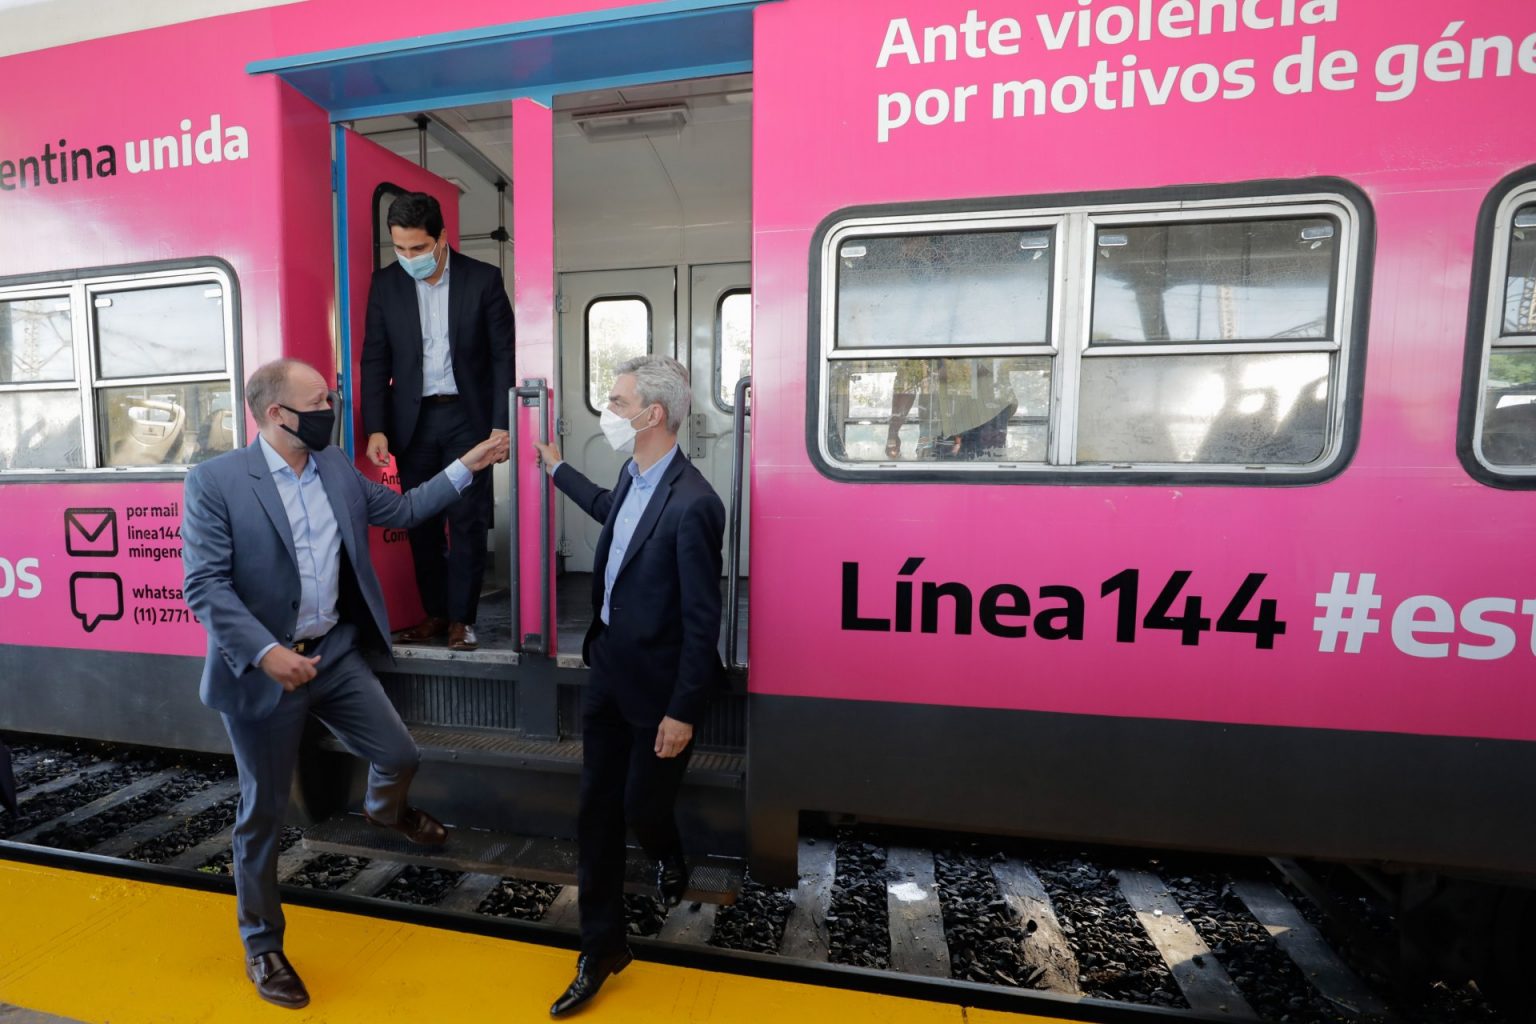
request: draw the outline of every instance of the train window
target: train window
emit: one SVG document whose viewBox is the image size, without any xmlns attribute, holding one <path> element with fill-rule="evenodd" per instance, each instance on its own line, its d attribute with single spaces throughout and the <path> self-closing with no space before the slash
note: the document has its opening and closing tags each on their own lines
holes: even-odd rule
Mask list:
<svg viewBox="0 0 1536 1024">
<path fill-rule="evenodd" d="M 225 344 L 222 288 L 198 281 L 184 285 L 148 289 L 97 291 L 93 297 L 98 353 L 98 374 L 104 378 L 128 378 L 197 372 L 222 372 L 225 367 Z"/>
<path fill-rule="evenodd" d="M 0 301 L 0 385 L 74 381 L 72 310 L 70 295 L 64 294 Z"/>
<path fill-rule="evenodd" d="M 1119 344 L 1145 342 L 1221 342 L 1274 339 L 1322 339 L 1328 336 L 1334 274 L 1334 226 L 1324 217 L 1286 220 L 1158 224 L 1130 227 L 1101 225 L 1096 234 L 1092 344 Z"/>
<path fill-rule="evenodd" d="M 1477 460 L 1499 480 L 1529 482 L 1536 477 L 1536 185 L 1528 185 L 1505 196 L 1495 220 L 1493 269 L 1483 341 L 1484 367 L 1481 379 Z"/>
<path fill-rule="evenodd" d="M 81 425 L 81 408 L 78 391 L 0 391 L 0 470 L 33 470 L 79 468 L 84 465 Z"/>
<path fill-rule="evenodd" d="M 839 348 L 885 349 L 948 346 L 1039 344 L 1047 340 L 1054 247 L 1050 230 L 985 231 L 860 237 L 843 243 L 837 253 L 837 339 Z"/>
<path fill-rule="evenodd" d="M 588 307 L 586 318 L 586 343 L 589 405 L 594 412 L 600 413 L 607 405 L 617 366 L 629 359 L 647 354 L 650 348 L 651 326 L 651 311 L 648 303 L 640 297 L 614 297 L 594 300 Z"/>
<path fill-rule="evenodd" d="M 1005 462 L 1044 462 L 1050 390 L 1050 358 L 951 358 L 837 361 L 832 368 L 833 426 L 828 442 L 839 460 L 856 463 L 988 461 Z"/>
<path fill-rule="evenodd" d="M 1195 473 L 1213 481 L 1260 470 L 1279 477 L 1325 472 L 1345 446 L 1344 395 L 1348 393 L 1360 206 L 1341 197 L 1311 195 L 1057 208 L 869 216 L 830 225 L 821 234 L 820 399 L 813 444 L 832 475 L 936 472 L 1101 474 L 1107 471 Z"/>
<path fill-rule="evenodd" d="M 751 293 L 747 290 L 738 290 L 725 293 L 718 303 L 716 316 L 717 394 L 719 404 L 728 411 L 733 409 L 735 389 L 740 378 L 750 374 L 751 342 Z"/>
<path fill-rule="evenodd" d="M 234 448 L 245 426 L 236 401 L 233 294 L 234 281 L 225 269 L 209 267 L 125 274 L 111 271 L 77 273 L 54 285 L 0 290 L 0 471 L 186 466 Z"/>
</svg>

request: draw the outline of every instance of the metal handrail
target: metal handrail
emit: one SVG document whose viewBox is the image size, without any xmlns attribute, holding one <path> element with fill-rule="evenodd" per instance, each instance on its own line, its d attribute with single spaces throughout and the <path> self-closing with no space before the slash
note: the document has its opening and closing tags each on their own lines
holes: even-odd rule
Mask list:
<svg viewBox="0 0 1536 1024">
<path fill-rule="evenodd" d="M 751 385 L 751 376 L 740 377 L 734 391 L 733 422 L 734 452 L 733 459 L 728 541 L 726 662 L 728 668 L 737 668 L 738 634 L 738 613 L 740 581 L 741 523 L 742 523 L 745 439 L 745 417 L 750 414 L 746 397 Z"/>
<path fill-rule="evenodd" d="M 551 603 L 549 590 L 550 552 L 549 474 L 541 467 L 539 488 L 540 600 L 540 633 L 524 635 L 521 630 L 521 588 L 520 512 L 518 470 L 520 432 L 519 413 L 525 402 L 538 408 L 540 442 L 549 443 L 549 421 L 546 404 L 547 389 L 543 378 L 532 378 L 509 390 L 509 440 L 510 454 L 509 491 L 509 556 L 510 608 L 514 650 L 520 653 L 548 654 L 550 650 L 551 620 Z"/>
</svg>

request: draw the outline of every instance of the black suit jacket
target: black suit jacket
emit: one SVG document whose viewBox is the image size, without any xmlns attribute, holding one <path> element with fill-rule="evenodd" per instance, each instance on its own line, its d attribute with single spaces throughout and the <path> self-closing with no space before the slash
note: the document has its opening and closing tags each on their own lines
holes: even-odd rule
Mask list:
<svg viewBox="0 0 1536 1024">
<path fill-rule="evenodd" d="M 616 516 L 632 484 L 626 461 L 614 490 L 601 488 L 564 462 L 555 473 L 554 484 L 587 513 L 604 524 L 597 547 L 592 586 L 593 619 L 583 644 L 583 658 L 592 666 L 591 645 L 600 633 L 605 635 L 603 664 L 593 666 L 590 685 L 612 692 L 625 716 L 637 725 L 655 726 L 664 715 L 689 724 L 699 723 L 710 691 L 724 681 L 724 668 L 718 652 L 722 608 L 721 583 L 724 504 L 700 473 L 679 450 L 664 474 L 637 525 L 614 583 L 608 626 L 601 621 L 605 576 Z"/>
<path fill-rule="evenodd" d="M 463 408 L 478 436 L 508 427 L 508 391 L 514 379 L 514 318 L 498 268 L 453 251 L 449 263 L 450 344 L 454 377 Z M 415 282 L 396 261 L 374 272 L 369 291 L 361 365 L 361 396 L 364 435 L 383 432 L 397 453 L 409 444 L 417 424 L 423 388 L 423 342 Z"/>
</svg>

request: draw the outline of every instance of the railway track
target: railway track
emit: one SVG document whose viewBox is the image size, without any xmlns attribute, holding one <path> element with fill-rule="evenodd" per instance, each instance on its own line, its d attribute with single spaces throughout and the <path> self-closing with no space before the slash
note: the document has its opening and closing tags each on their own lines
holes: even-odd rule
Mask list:
<svg viewBox="0 0 1536 1024">
<path fill-rule="evenodd" d="M 1464 1022 L 1501 1020 L 1475 990 L 1439 988 L 1407 998 L 1340 948 L 1348 931 L 1333 927 L 1286 879 L 1301 868 L 1260 861 L 1179 857 L 1124 850 L 1076 851 L 1052 846 L 860 829 L 802 838 L 798 888 L 778 891 L 748 881 L 732 906 L 687 902 L 669 912 L 647 894 L 626 896 L 631 936 L 654 958 L 681 962 L 726 955 L 759 971 L 812 971 L 824 983 L 866 982 L 937 998 L 1047 1013 L 1064 1002 L 1110 1010 L 1290 1024 L 1343 1021 Z M 199 887 L 233 889 L 227 868 L 237 786 L 229 759 L 76 747 L 22 746 L 15 751 L 20 812 L 0 817 L 1 855 L 63 858 L 73 864 Z M 279 873 L 286 899 L 491 933 L 534 931 L 542 941 L 570 945 L 577 923 L 574 886 L 309 850 L 300 829 L 285 830 Z"/>
</svg>

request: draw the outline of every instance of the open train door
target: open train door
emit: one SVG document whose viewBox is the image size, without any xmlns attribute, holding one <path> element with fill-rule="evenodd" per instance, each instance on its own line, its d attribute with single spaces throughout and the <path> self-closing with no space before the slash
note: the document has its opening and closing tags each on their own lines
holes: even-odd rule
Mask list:
<svg viewBox="0 0 1536 1024">
<path fill-rule="evenodd" d="M 340 365 L 346 374 L 338 389 L 344 397 L 343 441 L 360 471 L 369 478 L 399 489 L 399 477 L 393 456 L 387 469 L 376 467 L 365 457 L 366 440 L 361 417 L 360 370 L 369 286 L 373 271 L 396 260 L 386 222 L 389 205 L 400 193 L 415 191 L 431 194 L 441 202 L 449 244 L 459 246 L 459 190 L 455 185 L 344 128 L 336 128 L 335 167 L 341 337 Z M 386 596 L 389 619 L 393 626 L 405 628 L 421 620 L 424 614 L 418 597 L 406 531 L 373 528 L 370 542 L 373 562 Z"/>
</svg>

